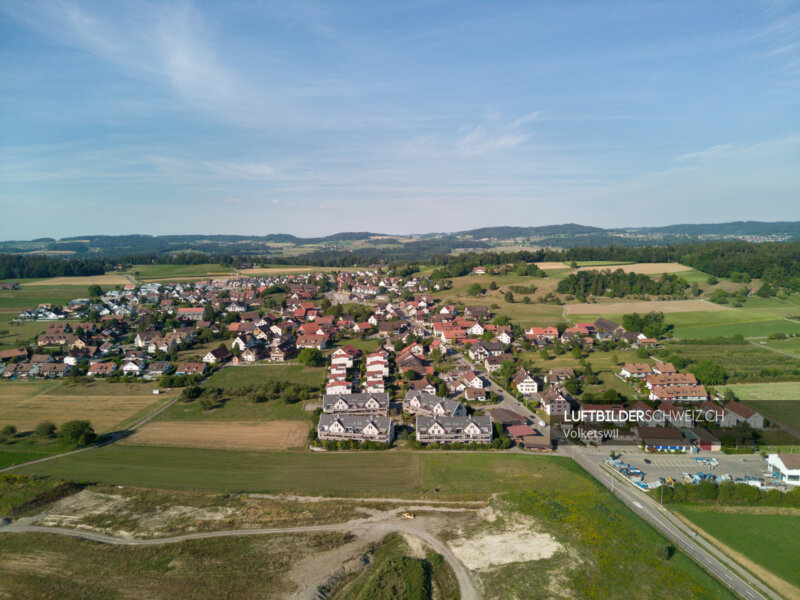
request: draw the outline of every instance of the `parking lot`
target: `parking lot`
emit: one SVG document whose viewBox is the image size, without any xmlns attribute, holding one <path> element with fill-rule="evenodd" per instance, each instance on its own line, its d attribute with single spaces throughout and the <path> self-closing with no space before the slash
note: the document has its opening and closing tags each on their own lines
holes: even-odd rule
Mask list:
<svg viewBox="0 0 800 600">
<path fill-rule="evenodd" d="M 720 464 L 713 468 L 705 464 L 696 462 L 695 455 L 672 455 L 646 454 L 642 452 L 632 452 L 625 450 L 620 457 L 621 460 L 640 470 L 645 474 L 644 479 L 645 483 L 651 483 L 662 478 L 672 478 L 680 482 L 682 473 L 696 474 L 697 472 L 712 473 L 717 476 L 728 474 L 734 479 L 747 476 L 764 477 L 769 475 L 766 463 L 758 454 L 746 455 L 727 455 L 720 453 L 702 453 L 698 456 L 705 458 L 715 458 Z M 651 461 L 649 465 L 645 460 Z"/>
</svg>

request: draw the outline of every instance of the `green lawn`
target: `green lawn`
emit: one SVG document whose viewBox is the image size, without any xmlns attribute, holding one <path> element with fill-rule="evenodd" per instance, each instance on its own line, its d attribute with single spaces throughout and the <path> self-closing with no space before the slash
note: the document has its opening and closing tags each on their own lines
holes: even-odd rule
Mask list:
<svg viewBox="0 0 800 600">
<path fill-rule="evenodd" d="M 270 364 L 243 366 L 230 366 L 224 367 L 215 373 L 204 382 L 205 386 L 210 387 L 233 388 L 264 385 L 271 380 L 277 380 L 288 383 L 294 383 L 317 386 L 321 386 L 325 378 L 326 371 L 325 367 L 308 367 L 299 364 L 281 363 L 277 364 Z"/>
<path fill-rule="evenodd" d="M 224 396 L 220 407 L 205 411 L 198 400 L 186 404 L 180 401 L 158 415 L 154 420 L 163 421 L 221 421 L 244 422 L 259 422 L 279 420 L 313 420 L 313 412 L 304 411 L 303 407 L 306 401 L 301 400 L 294 403 L 287 403 L 279 399 L 275 399 L 259 403 L 252 403 L 247 399 L 234 395 Z"/>
<path fill-rule="evenodd" d="M 800 571 L 797 567 L 798 545 L 800 538 L 800 518 L 794 515 L 781 515 L 749 513 L 741 514 L 715 511 L 712 507 L 704 507 L 677 505 L 672 508 L 681 514 L 724 544 L 739 552 L 793 585 L 800 586 Z"/>
</svg>

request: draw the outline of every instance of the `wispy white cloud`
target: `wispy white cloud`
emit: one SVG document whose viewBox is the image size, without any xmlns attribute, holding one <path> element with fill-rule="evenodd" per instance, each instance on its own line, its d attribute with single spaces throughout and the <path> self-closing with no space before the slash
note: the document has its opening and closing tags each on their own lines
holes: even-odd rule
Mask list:
<svg viewBox="0 0 800 600">
<path fill-rule="evenodd" d="M 532 137 L 533 133 L 527 130 L 525 126 L 535 120 L 539 115 L 537 110 L 511 121 L 504 121 L 497 115 L 491 115 L 482 123 L 465 130 L 462 136 L 456 141 L 456 151 L 462 156 L 469 157 L 485 155 L 510 149 L 523 145 Z"/>
</svg>

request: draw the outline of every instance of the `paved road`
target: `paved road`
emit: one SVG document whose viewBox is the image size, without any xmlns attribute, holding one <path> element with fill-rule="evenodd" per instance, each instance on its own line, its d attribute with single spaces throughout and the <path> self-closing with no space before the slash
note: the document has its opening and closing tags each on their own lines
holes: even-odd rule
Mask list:
<svg viewBox="0 0 800 600">
<path fill-rule="evenodd" d="M 496 396 L 502 398 L 500 402 L 493 405 L 489 408 L 502 408 L 513 411 L 527 418 L 534 423 L 538 423 L 540 417 L 534 412 L 529 409 L 513 395 L 490 379 L 480 366 L 472 364 L 463 355 L 457 354 L 455 359 L 457 363 L 471 369 L 482 377 L 487 384 L 485 388 L 490 391 Z M 537 425 L 535 428 L 543 435 L 550 437 L 549 428 L 542 428 Z"/>
<path fill-rule="evenodd" d="M 601 465 L 605 454 L 570 446 L 560 448 L 559 454 L 572 457 L 575 461 L 607 487 L 625 504 L 639 516 L 659 530 L 683 551 L 736 593 L 747 600 L 782 600 L 780 596 L 704 539 L 693 537 L 691 529 L 648 496 L 632 486 L 629 482 L 613 475 Z"/>
</svg>

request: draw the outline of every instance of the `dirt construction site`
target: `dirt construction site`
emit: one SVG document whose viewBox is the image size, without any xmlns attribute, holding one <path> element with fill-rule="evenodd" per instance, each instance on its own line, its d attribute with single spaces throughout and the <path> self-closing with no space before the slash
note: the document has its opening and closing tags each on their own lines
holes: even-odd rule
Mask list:
<svg viewBox="0 0 800 600">
<path fill-rule="evenodd" d="M 424 557 L 426 547 L 438 552 L 450 567 L 458 583 L 460 598 L 470 600 L 482 598 L 482 573 L 512 563 L 547 559 L 565 548 L 549 534 L 541 531 L 534 520 L 524 516 L 506 514 L 488 502 L 447 502 L 378 498 L 355 499 L 253 495 L 207 497 L 189 493 L 173 497 L 151 496 L 148 491 L 131 488 L 106 487 L 94 490 L 85 489 L 54 503 L 38 514 L 22 518 L 5 527 L 6 531 L 55 533 L 113 545 L 148 546 L 223 536 L 328 533 L 348 533 L 351 537 L 347 543 L 297 559 L 287 574 L 289 588 L 294 590 L 290 597 L 299 600 L 310 600 L 322 597 L 320 590 L 334 587 L 340 579 L 363 570 L 367 565 L 360 559 L 366 548 L 393 534 L 401 534 L 412 552 Z"/>
</svg>

